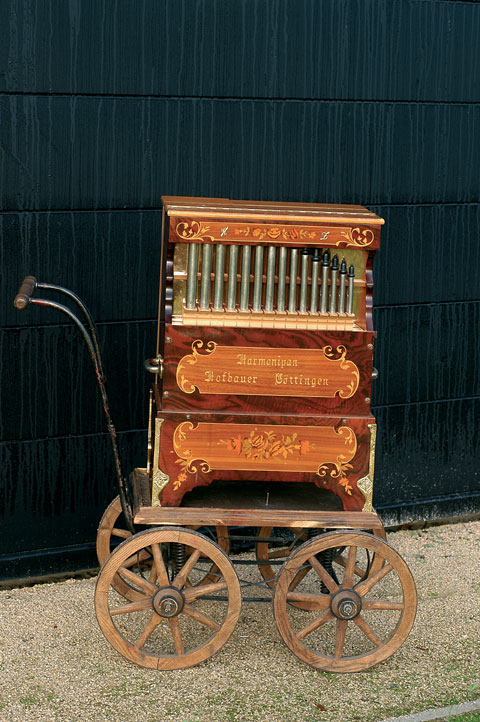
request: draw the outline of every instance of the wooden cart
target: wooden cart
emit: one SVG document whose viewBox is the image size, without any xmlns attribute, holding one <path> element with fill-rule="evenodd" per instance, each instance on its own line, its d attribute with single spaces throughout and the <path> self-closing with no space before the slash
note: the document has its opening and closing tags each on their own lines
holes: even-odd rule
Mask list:
<svg viewBox="0 0 480 722">
<path fill-rule="evenodd" d="M 362 671 L 388 658 L 405 640 L 415 620 L 416 594 L 413 578 L 404 560 L 386 541 L 382 522 L 372 507 L 376 425 L 370 409 L 374 333 L 372 323 L 372 266 L 383 220 L 361 206 L 242 202 L 223 199 L 164 198 L 157 346 L 156 356 L 145 363 L 154 376 L 150 397 L 147 465 L 126 477 L 123 472 L 107 399 L 100 353 L 92 318 L 77 296 L 63 288 L 26 278 L 14 302 L 18 309 L 32 303 L 62 310 L 80 327 L 94 364 L 105 410 L 119 482 L 119 497 L 107 508 L 99 527 L 96 547 L 101 568 L 95 592 L 96 617 L 105 636 L 124 657 L 146 668 L 183 669 L 208 659 L 224 645 L 235 628 L 242 602 L 238 565 L 256 565 L 259 578 L 272 599 L 274 616 L 281 638 L 296 656 L 319 669 L 341 672 Z M 82 310 L 84 322 L 62 304 L 32 297 L 36 287 L 64 293 Z M 236 554 L 239 538 L 253 542 L 255 559 Z M 245 527 L 259 530 L 254 538 L 230 531 Z"/>
</svg>

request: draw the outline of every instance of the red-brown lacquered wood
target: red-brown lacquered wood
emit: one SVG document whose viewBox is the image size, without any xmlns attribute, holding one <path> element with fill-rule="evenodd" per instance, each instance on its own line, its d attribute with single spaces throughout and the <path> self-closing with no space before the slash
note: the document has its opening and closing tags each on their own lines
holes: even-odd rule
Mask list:
<svg viewBox="0 0 480 722">
<path fill-rule="evenodd" d="M 351 220 L 341 216 L 305 219 L 293 222 L 285 217 L 281 218 L 270 215 L 263 217 L 253 215 L 247 217 L 233 213 L 228 217 L 219 218 L 208 214 L 181 216 L 170 216 L 169 233 L 169 242 L 230 243 L 240 243 L 250 245 L 280 245 L 293 247 L 304 246 L 326 246 L 339 250 L 343 248 L 365 249 L 374 250 L 378 249 L 380 233 L 378 226 L 360 222 L 355 217 Z"/>
<path fill-rule="evenodd" d="M 243 217 L 258 217 L 263 218 L 271 216 L 275 218 L 285 216 L 292 220 L 302 221 L 309 218 L 335 222 L 335 218 L 339 222 L 346 219 L 351 222 L 367 223 L 373 225 L 383 225 L 384 220 L 361 205 L 343 204 L 327 204 L 241 200 L 224 198 L 213 198 L 170 196 L 162 196 L 162 203 L 168 215 L 184 215 L 194 217 L 199 214 L 214 217 L 227 217 L 234 214 Z"/>
<path fill-rule="evenodd" d="M 164 410 L 212 411 L 217 410 L 232 413 L 249 413 L 290 414 L 294 408 L 295 414 L 346 414 L 370 416 L 371 383 L 374 333 L 370 332 L 329 332 L 287 331 L 270 329 L 197 328 L 167 325 L 165 334 L 163 392 L 160 402 Z"/>
<path fill-rule="evenodd" d="M 105 636 L 115 649 L 127 659 L 143 667 L 157 669 L 183 669 L 200 663 L 215 654 L 226 642 L 235 628 L 241 608 L 240 586 L 235 570 L 225 553 L 216 545 L 201 534 L 176 527 L 144 531 L 123 542 L 107 560 L 98 577 L 95 594 L 95 606 L 98 622 Z M 127 603 L 112 590 L 112 583 L 117 575 L 126 576 L 139 592 L 139 600 Z M 189 554 L 183 567 L 172 577 L 168 576 L 168 553 L 174 544 L 184 545 Z M 203 563 L 219 570 L 214 582 L 201 587 L 189 581 L 197 566 Z M 124 567 L 129 560 L 141 554 L 143 550 L 152 550 L 154 561 L 147 578 L 139 567 Z M 214 599 L 205 600 L 206 595 Z"/>
<path fill-rule="evenodd" d="M 353 672 L 365 670 L 388 658 L 402 645 L 411 630 L 416 615 L 416 591 L 412 576 L 404 560 L 388 543 L 376 537 L 360 532 L 344 532 L 338 531 L 318 536 L 302 545 L 288 558 L 278 576 L 274 591 L 274 616 L 282 639 L 294 654 L 307 663 L 317 668 L 333 672 Z M 375 568 L 357 564 L 358 557 L 381 559 L 382 563 Z M 330 550 L 336 558 L 341 548 L 343 564 L 339 565 L 335 558 L 331 569 L 326 563 L 326 555 Z M 305 572 L 299 583 L 294 584 L 300 569 Z M 292 609 L 291 603 L 305 604 L 305 608 Z"/>
<path fill-rule="evenodd" d="M 276 417 L 185 414 L 163 412 L 158 416 L 164 420 L 161 426 L 158 465 L 161 472 L 169 477 L 162 490 L 159 500 L 162 506 L 178 506 L 186 493 L 199 486 L 208 485 L 215 481 L 247 481 L 310 482 L 339 496 L 345 510 L 357 511 L 363 509 L 365 497 L 357 486 L 357 481 L 368 474 L 370 458 L 370 425 L 375 423 L 374 417 L 332 417 L 282 416 Z"/>
</svg>

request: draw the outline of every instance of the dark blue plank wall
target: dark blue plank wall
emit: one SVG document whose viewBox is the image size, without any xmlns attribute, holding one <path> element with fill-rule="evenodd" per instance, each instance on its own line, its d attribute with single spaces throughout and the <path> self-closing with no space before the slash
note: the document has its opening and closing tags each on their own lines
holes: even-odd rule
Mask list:
<svg viewBox="0 0 480 722">
<path fill-rule="evenodd" d="M 17 285 L 27 272 L 78 291 L 97 319 L 126 468 L 144 463 L 147 384 L 141 361 L 154 351 L 162 194 L 225 196 L 236 198 L 362 203 L 386 218 L 381 251 L 375 262 L 376 364 L 381 372 L 373 395 L 379 427 L 375 503 L 389 522 L 480 511 L 478 427 L 480 420 L 479 282 L 480 252 L 480 3 L 437 0 L 287 0 L 281 3 L 259 0 L 7 0 L 0 4 L 0 306 L 0 516 L 4 534 L 0 570 L 3 578 L 70 570 L 93 563 L 92 548 L 97 520 L 115 491 L 113 467 L 88 357 L 73 329 L 57 314 L 34 308 L 18 314 L 11 304 Z"/>
</svg>

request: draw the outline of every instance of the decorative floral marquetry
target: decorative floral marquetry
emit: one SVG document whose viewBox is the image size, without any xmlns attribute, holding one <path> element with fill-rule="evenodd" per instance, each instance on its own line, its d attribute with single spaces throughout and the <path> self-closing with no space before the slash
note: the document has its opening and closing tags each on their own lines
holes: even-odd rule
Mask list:
<svg viewBox="0 0 480 722">
<path fill-rule="evenodd" d="M 226 445 L 228 450 L 234 453 L 249 459 L 267 460 L 272 459 L 280 461 L 291 455 L 297 454 L 302 455 L 306 454 L 314 448 L 314 444 L 308 440 L 302 440 L 296 432 L 290 435 L 282 434 L 279 437 L 274 431 L 270 430 L 262 432 L 251 430 L 249 434 L 242 437 L 241 434 L 233 438 L 226 440 L 220 440 L 220 443 Z"/>
<path fill-rule="evenodd" d="M 347 493 L 351 494 L 351 487 L 346 481 L 345 473 L 357 450 L 357 439 L 351 427 L 274 425 L 200 422 L 196 424 L 186 421 L 176 427 L 173 437 L 173 446 L 178 458 L 175 463 L 179 465 L 179 473 L 174 482 L 174 490 L 178 489 L 187 478 L 187 474 L 199 472 L 207 473 L 212 470 L 239 470 L 293 472 L 300 473 L 305 472 L 316 473 L 322 478 L 328 475 L 332 478 L 337 479 Z"/>
<path fill-rule="evenodd" d="M 210 229 L 210 227 L 200 222 L 193 220 L 189 220 L 185 221 L 182 221 L 176 225 L 176 232 L 179 237 L 186 240 L 202 240 L 213 241 L 214 237 L 206 234 Z"/>
<path fill-rule="evenodd" d="M 329 225 L 291 224 L 267 222 L 263 223 L 253 223 L 233 221 L 221 221 L 213 219 L 204 221 L 187 218 L 176 218 L 176 225 L 172 227 L 173 239 L 190 242 L 209 242 L 224 241 L 236 243 L 251 243 L 260 242 L 264 244 L 271 242 L 294 247 L 300 245 L 308 246 L 313 245 L 360 248 L 371 246 L 375 239 L 374 231 L 369 228 L 361 226 L 351 227 L 343 225 Z"/>
<path fill-rule="evenodd" d="M 368 246 L 372 244 L 374 239 L 374 233 L 369 229 L 362 229 L 359 227 L 351 228 L 341 232 L 341 235 L 344 236 L 347 242 L 347 245 L 358 247 L 364 247 Z"/>
</svg>

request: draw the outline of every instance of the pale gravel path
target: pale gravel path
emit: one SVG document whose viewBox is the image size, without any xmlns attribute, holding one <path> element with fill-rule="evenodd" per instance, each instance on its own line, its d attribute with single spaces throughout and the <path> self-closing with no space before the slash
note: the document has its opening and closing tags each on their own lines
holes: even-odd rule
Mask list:
<svg viewBox="0 0 480 722">
<path fill-rule="evenodd" d="M 373 722 L 411 712 L 480 698 L 480 520 L 417 531 L 400 531 L 389 535 L 389 542 L 404 556 L 415 577 L 420 598 L 416 624 L 408 640 L 393 657 L 370 671 L 351 675 L 336 675 L 320 672 L 301 663 L 282 643 L 275 626 L 270 604 L 244 604 L 240 620 L 230 641 L 215 657 L 200 666 L 183 671 L 159 673 L 135 667 L 117 654 L 104 639 L 97 625 L 93 608 L 94 579 L 76 580 L 0 592 L 0 722 L 100 722 L 114 720 L 118 722 L 228 722 L 232 721 L 287 722 Z"/>
</svg>

